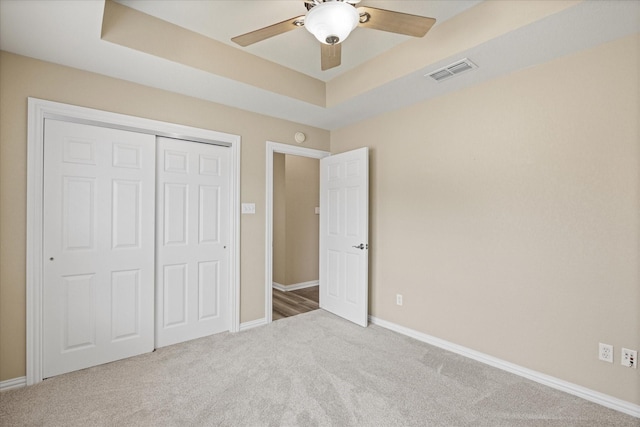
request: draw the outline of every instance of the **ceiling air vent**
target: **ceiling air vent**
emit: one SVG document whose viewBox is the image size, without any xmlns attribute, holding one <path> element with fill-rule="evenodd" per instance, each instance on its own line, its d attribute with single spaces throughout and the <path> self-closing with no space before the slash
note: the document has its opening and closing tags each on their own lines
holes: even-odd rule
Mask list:
<svg viewBox="0 0 640 427">
<path fill-rule="evenodd" d="M 437 81 L 441 81 L 477 67 L 473 62 L 466 58 L 458 61 L 454 63 L 427 74 L 426 76 L 430 77 Z"/>
</svg>

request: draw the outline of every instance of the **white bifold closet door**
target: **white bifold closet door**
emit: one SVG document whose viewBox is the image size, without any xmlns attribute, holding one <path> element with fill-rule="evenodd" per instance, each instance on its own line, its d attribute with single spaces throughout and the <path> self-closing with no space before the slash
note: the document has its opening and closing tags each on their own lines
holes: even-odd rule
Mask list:
<svg viewBox="0 0 640 427">
<path fill-rule="evenodd" d="M 156 286 L 156 348 L 229 330 L 228 294 L 229 286 L 229 197 L 229 148 L 159 137 L 157 141 Z"/>
<path fill-rule="evenodd" d="M 47 119 L 45 123 L 44 212 L 43 368 L 44 378 L 152 351 L 154 347 L 154 225 L 155 201 L 155 136 Z"/>
</svg>

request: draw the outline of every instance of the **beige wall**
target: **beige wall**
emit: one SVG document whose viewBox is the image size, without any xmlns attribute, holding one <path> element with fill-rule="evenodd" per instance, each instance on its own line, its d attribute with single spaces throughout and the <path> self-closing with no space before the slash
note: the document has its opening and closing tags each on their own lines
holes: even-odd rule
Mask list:
<svg viewBox="0 0 640 427">
<path fill-rule="evenodd" d="M 256 215 L 242 215 L 241 226 L 241 322 L 264 317 L 264 252 L 265 218 L 264 213 L 265 191 L 264 187 L 266 140 L 293 143 L 294 132 L 301 131 L 307 135 L 306 147 L 327 150 L 329 145 L 329 133 L 323 130 L 247 112 L 192 98 L 99 75 L 2 52 L 0 58 L 0 321 L 0 381 L 25 376 L 25 247 L 27 97 L 33 97 L 230 133 L 242 136 L 241 169 L 241 201 L 256 203 Z"/>
<path fill-rule="evenodd" d="M 281 153 L 273 153 L 273 208 L 272 251 L 273 262 L 272 271 L 272 281 L 284 285 L 286 282 L 286 202 L 285 163 L 285 155 Z"/>
<path fill-rule="evenodd" d="M 640 349 L 640 304 L 639 253 L 640 37 L 635 35 L 342 129 L 331 133 L 331 152 L 336 153 L 366 145 L 371 148 L 370 310 L 372 315 L 499 358 L 640 405 L 640 371 L 620 366 L 620 348 Z M 598 342 L 615 345 L 615 364 L 597 361 Z M 395 305 L 395 294 L 404 294 L 404 306 Z"/>
<path fill-rule="evenodd" d="M 319 276 L 319 215 L 315 214 L 314 208 L 319 206 L 319 160 L 300 156 L 286 155 L 286 179 L 287 199 L 286 203 L 287 215 L 287 264 L 286 285 L 318 280 Z"/>
<path fill-rule="evenodd" d="M 292 155 L 274 153 L 274 174 L 273 275 L 273 281 L 282 285 L 290 285 L 319 280 L 319 216 L 315 214 L 315 207 L 319 207 L 319 160 Z"/>
</svg>

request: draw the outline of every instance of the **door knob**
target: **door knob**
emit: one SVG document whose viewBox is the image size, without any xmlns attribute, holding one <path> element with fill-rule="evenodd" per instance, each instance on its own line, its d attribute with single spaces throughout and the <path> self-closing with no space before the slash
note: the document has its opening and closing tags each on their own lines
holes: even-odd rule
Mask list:
<svg viewBox="0 0 640 427">
<path fill-rule="evenodd" d="M 360 249 L 362 250 L 366 248 L 367 250 L 368 248 L 368 244 L 366 245 L 362 243 L 360 245 L 356 246 L 352 246 L 353 248 Z"/>
</svg>

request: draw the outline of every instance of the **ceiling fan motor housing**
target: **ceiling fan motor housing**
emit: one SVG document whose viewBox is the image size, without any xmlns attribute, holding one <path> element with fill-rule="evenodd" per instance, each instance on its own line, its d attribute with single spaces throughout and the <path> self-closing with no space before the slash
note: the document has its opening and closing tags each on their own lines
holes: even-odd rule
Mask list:
<svg viewBox="0 0 640 427">
<path fill-rule="evenodd" d="M 312 34 L 322 43 L 332 45 L 343 42 L 358 24 L 360 17 L 358 12 L 355 7 L 348 3 L 337 0 L 323 2 L 323 3 L 313 6 L 307 13 L 304 22 L 305 28 Z"/>
</svg>

